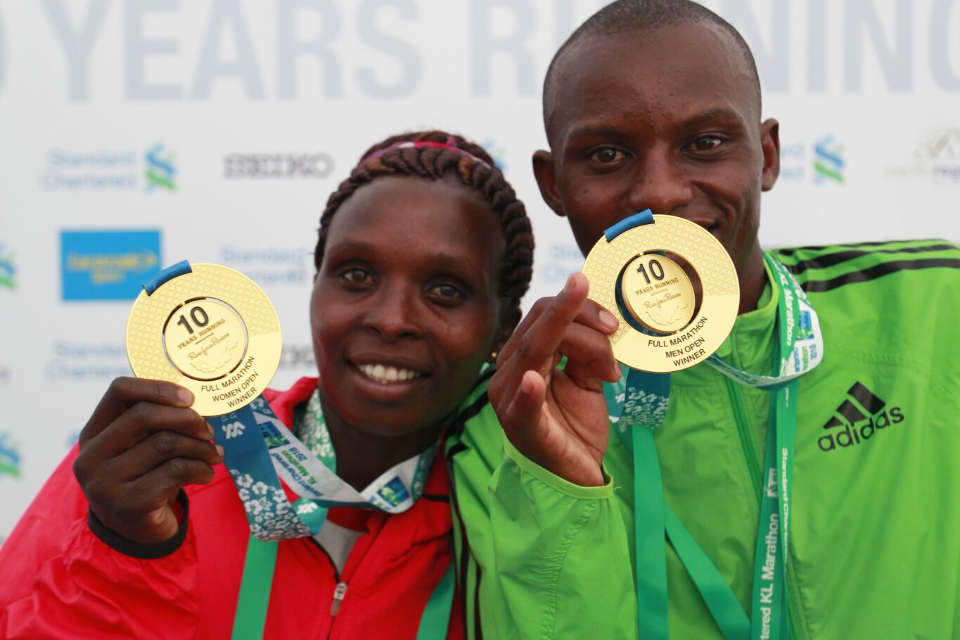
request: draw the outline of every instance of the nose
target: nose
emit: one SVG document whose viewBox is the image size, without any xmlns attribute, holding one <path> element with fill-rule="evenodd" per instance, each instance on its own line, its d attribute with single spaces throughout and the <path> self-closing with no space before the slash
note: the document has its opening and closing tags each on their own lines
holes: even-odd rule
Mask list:
<svg viewBox="0 0 960 640">
<path fill-rule="evenodd" d="M 680 160 L 667 148 L 652 148 L 644 156 L 642 162 L 638 163 L 638 168 L 634 183 L 629 194 L 631 211 L 640 211 L 649 207 L 656 214 L 672 214 L 679 215 L 678 210 L 690 203 L 693 197 L 693 187 L 680 164 Z"/>
<path fill-rule="evenodd" d="M 389 282 L 381 284 L 376 295 L 369 298 L 366 302 L 368 306 L 362 321 L 363 326 L 374 331 L 387 340 L 395 340 L 403 337 L 420 335 L 421 329 L 418 320 L 420 295 L 416 288 L 400 282 Z"/>
</svg>

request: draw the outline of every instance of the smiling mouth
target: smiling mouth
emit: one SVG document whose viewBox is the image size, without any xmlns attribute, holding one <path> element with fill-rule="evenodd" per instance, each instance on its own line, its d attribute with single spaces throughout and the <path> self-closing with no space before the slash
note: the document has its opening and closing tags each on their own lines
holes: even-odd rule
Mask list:
<svg viewBox="0 0 960 640">
<path fill-rule="evenodd" d="M 395 384 L 409 381 L 418 378 L 423 377 L 424 374 L 410 369 L 381 364 L 363 364 L 355 366 L 364 376 L 373 381 L 382 384 Z"/>
</svg>

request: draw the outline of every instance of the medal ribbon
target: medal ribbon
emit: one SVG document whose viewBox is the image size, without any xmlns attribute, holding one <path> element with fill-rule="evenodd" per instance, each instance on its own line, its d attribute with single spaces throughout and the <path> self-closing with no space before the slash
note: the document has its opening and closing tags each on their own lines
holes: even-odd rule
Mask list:
<svg viewBox="0 0 960 640">
<path fill-rule="evenodd" d="M 278 548 L 278 541 L 262 541 L 251 535 L 249 538 L 240 590 L 237 603 L 231 640 L 260 640 L 263 636 Z M 421 616 L 416 640 L 442 640 L 446 638 L 451 615 L 455 586 L 454 566 L 452 561 L 433 590 Z"/>
<path fill-rule="evenodd" d="M 242 409 L 227 415 L 208 418 L 214 429 L 216 441 L 224 447 L 225 464 L 231 472 L 246 513 L 252 534 L 263 541 L 314 535 L 319 531 L 330 506 L 357 506 L 378 509 L 392 514 L 408 510 L 422 493 L 426 477 L 436 453 L 437 445 L 390 468 L 360 493 L 336 475 L 332 447 L 326 460 L 320 459 L 278 419 L 261 396 Z M 299 497 L 292 505 L 288 502 L 280 482 L 280 477 Z M 318 428 L 327 433 L 321 410 L 317 411 Z"/>
<path fill-rule="evenodd" d="M 824 350 L 817 316 L 801 288 L 786 268 L 764 251 L 763 258 L 768 269 L 780 284 L 778 298 L 778 345 L 774 375 L 764 376 L 741 371 L 714 354 L 707 361 L 717 370 L 742 384 L 773 391 L 764 467 L 766 483 L 763 487 L 755 559 L 755 574 L 750 621 L 725 579 L 663 499 L 661 474 L 652 431 L 662 425 L 669 402 L 669 374 L 650 374 L 621 365 L 623 373 L 619 382 L 603 386 L 610 417 L 624 445 L 631 451 L 634 463 L 635 569 L 640 637 L 666 640 L 669 636 L 664 534 L 683 564 L 726 640 L 782 640 L 788 637 L 785 582 L 796 416 L 796 379 L 819 364 Z M 609 228 L 605 233 L 607 242 L 631 227 L 654 222 L 648 209 Z"/>
</svg>

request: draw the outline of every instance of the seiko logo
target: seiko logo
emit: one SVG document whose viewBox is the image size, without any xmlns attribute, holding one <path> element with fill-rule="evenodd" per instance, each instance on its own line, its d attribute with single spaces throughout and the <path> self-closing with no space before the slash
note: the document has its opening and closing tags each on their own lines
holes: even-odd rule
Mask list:
<svg viewBox="0 0 960 640">
<path fill-rule="evenodd" d="M 323 178 L 332 174 L 334 163 L 332 157 L 325 153 L 308 153 L 242 154 L 236 153 L 224 156 L 224 177 L 233 179 L 242 178 L 256 179 L 273 178 Z"/>
<path fill-rule="evenodd" d="M 862 444 L 882 430 L 904 421 L 905 417 L 900 406 L 887 407 L 886 403 L 857 381 L 847 392 L 847 397 L 836 410 L 835 415 L 831 417 L 822 428 L 834 430 L 818 439 L 818 446 L 823 452 L 831 451 L 840 447 L 844 448 Z"/>
</svg>

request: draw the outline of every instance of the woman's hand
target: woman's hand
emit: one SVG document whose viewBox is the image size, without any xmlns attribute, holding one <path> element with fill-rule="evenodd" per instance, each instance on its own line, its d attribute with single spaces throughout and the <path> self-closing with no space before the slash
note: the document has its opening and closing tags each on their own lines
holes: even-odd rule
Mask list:
<svg viewBox="0 0 960 640">
<path fill-rule="evenodd" d="M 498 355 L 497 370 L 488 387 L 489 398 L 507 436 L 516 448 L 528 458 L 555 474 L 580 486 L 598 486 L 604 483 L 601 464 L 607 448 L 609 436 L 608 412 L 602 389 L 602 382 L 617 382 L 621 372 L 614 358 L 608 336 L 617 329 L 617 319 L 597 303 L 587 299 L 589 286 L 586 277 L 578 273 L 571 276 L 558 296 L 538 300 Z M 564 355 L 568 359 L 562 371 L 556 367 Z"/>
<path fill-rule="evenodd" d="M 173 508 L 179 489 L 188 484 L 202 484 L 211 481 L 214 474 L 212 466 L 222 461 L 222 449 L 211 442 L 213 435 L 211 427 L 192 409 L 193 395 L 189 390 L 169 382 L 121 377 L 113 381 L 79 436 L 79 454 L 74 464 L 74 473 L 88 500 L 91 510 L 103 524 L 125 539 L 146 544 L 163 542 L 176 534 L 179 524 Z"/>
</svg>

